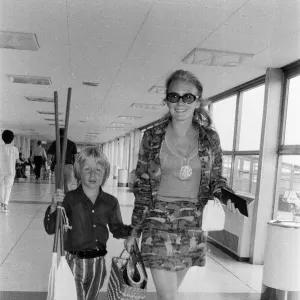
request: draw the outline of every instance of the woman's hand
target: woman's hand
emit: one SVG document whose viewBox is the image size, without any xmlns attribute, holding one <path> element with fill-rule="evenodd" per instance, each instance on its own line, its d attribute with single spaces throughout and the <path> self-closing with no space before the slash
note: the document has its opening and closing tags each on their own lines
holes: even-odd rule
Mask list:
<svg viewBox="0 0 300 300">
<path fill-rule="evenodd" d="M 129 236 L 124 242 L 124 246 L 125 248 L 128 253 L 131 253 L 135 247 L 135 246 L 139 244 L 139 239 L 131 236 Z"/>
<path fill-rule="evenodd" d="M 52 201 L 51 206 L 50 213 L 52 213 L 56 210 L 57 206 L 57 202 L 63 202 L 65 195 L 63 191 L 64 190 L 59 189 L 58 188 L 52 196 Z"/>
</svg>

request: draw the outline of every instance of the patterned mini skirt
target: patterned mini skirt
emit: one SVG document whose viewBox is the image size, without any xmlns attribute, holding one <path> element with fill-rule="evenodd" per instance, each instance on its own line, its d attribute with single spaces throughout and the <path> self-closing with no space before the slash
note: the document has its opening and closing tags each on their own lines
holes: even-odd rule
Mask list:
<svg viewBox="0 0 300 300">
<path fill-rule="evenodd" d="M 195 203 L 188 201 L 184 201 L 168 202 L 156 200 L 154 207 L 148 212 L 143 231 L 141 245 L 141 250 L 145 266 L 149 268 L 162 269 L 170 271 L 180 271 L 193 266 L 204 266 L 206 259 L 206 233 L 201 230 L 202 216 L 202 211 L 199 211 Z"/>
</svg>

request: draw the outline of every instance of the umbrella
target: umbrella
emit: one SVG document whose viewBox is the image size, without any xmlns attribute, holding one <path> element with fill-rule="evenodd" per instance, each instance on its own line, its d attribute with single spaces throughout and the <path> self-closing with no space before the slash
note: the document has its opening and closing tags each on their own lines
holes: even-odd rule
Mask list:
<svg viewBox="0 0 300 300">
<path fill-rule="evenodd" d="M 64 227 L 62 215 L 62 203 L 58 202 L 57 207 L 57 213 L 55 231 L 52 260 L 52 264 L 49 277 L 47 300 L 77 300 L 77 295 L 75 281 L 73 274 L 67 262 L 65 257 L 63 239 L 64 231 Z M 63 177 L 64 163 L 66 154 L 67 142 L 67 134 L 69 118 L 71 95 L 71 87 L 68 90 L 67 106 L 66 110 L 65 127 L 62 154 L 62 160 L 60 154 L 60 143 L 58 113 L 58 95 L 56 91 L 54 93 L 55 122 L 56 134 L 56 160 L 57 164 L 56 181 L 56 189 L 60 189 L 63 188 Z M 59 262 L 57 253 L 58 243 L 58 238 L 60 235 L 60 244 L 61 254 Z"/>
</svg>

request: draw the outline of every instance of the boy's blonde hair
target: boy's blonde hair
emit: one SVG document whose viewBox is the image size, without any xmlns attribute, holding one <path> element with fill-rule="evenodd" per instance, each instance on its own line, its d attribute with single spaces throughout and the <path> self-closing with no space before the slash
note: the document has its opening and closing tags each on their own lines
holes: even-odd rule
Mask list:
<svg viewBox="0 0 300 300">
<path fill-rule="evenodd" d="M 100 186 L 103 186 L 107 180 L 110 174 L 110 164 L 107 158 L 104 154 L 99 148 L 92 146 L 88 146 L 84 148 L 83 148 L 78 155 L 75 160 L 74 167 L 74 173 L 77 180 L 80 181 L 81 179 L 80 175 L 81 171 L 82 164 L 85 162 L 88 157 L 94 157 L 97 164 L 102 165 L 100 166 L 104 168 L 104 172 L 103 181 Z"/>
</svg>

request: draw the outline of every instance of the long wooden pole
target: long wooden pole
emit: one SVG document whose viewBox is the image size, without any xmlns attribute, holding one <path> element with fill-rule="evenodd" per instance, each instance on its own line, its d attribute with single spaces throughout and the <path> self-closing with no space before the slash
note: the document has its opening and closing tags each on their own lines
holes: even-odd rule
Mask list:
<svg viewBox="0 0 300 300">
<path fill-rule="evenodd" d="M 60 174 L 60 186 L 63 186 L 64 170 L 65 160 L 66 156 L 67 142 L 67 137 L 69 121 L 70 107 L 71 97 L 72 89 L 70 88 L 68 88 L 67 104 L 66 109 L 65 123 L 64 134 L 63 144 L 62 151 L 61 167 Z"/>
</svg>

